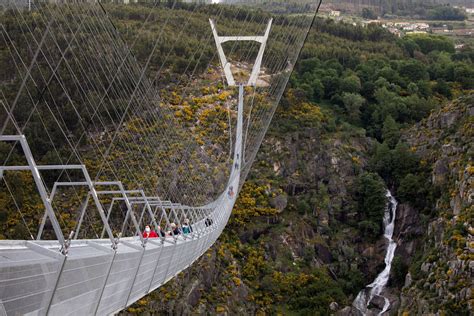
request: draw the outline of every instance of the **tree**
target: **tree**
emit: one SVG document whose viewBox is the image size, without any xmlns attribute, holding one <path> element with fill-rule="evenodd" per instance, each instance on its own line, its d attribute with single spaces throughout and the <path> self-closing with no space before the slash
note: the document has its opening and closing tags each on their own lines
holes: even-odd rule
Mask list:
<svg viewBox="0 0 474 316">
<path fill-rule="evenodd" d="M 303 315 L 327 315 L 330 313 L 329 306 L 331 302 L 342 302 L 344 295 L 342 291 L 335 281 L 328 276 L 327 272 L 323 269 L 314 269 L 311 274 L 301 274 L 286 286 L 284 291 L 292 294 L 289 295 L 288 306 L 298 314 Z"/>
<path fill-rule="evenodd" d="M 404 61 L 400 63 L 400 70 L 399 68 L 400 75 L 412 81 L 427 80 L 429 79 L 429 75 L 427 71 L 426 67 L 422 62 L 415 60 L 407 60 L 409 61 Z"/>
<path fill-rule="evenodd" d="M 439 6 L 431 10 L 429 10 L 427 15 L 429 19 L 436 20 L 453 20 L 462 21 L 466 19 L 467 17 L 460 9 L 452 7 L 448 5 L 446 6 Z"/>
<path fill-rule="evenodd" d="M 425 210 L 430 209 L 429 206 L 433 200 L 430 194 L 432 190 L 432 184 L 428 180 L 426 175 L 422 172 L 416 174 L 408 173 L 400 182 L 400 184 L 397 190 L 397 196 L 401 202 L 408 203 L 415 207 L 419 210 Z"/>
<path fill-rule="evenodd" d="M 374 172 L 375 172 L 381 176 L 389 186 L 398 186 L 400 182 L 407 174 L 411 173 L 415 174 L 421 172 L 420 162 L 419 158 L 409 149 L 406 143 L 398 142 L 394 149 L 390 149 L 387 143 L 379 144 L 376 146 L 375 151 L 369 163 L 369 169 Z"/>
<path fill-rule="evenodd" d="M 342 96 L 342 101 L 344 105 L 347 114 L 349 118 L 352 123 L 356 123 L 360 121 L 360 114 L 361 114 L 360 110 L 361 106 L 365 103 L 365 98 L 360 95 L 361 94 L 353 93 L 348 93 L 344 92 Z"/>
<path fill-rule="evenodd" d="M 451 58 L 451 54 L 444 52 L 434 52 L 429 54 L 432 59 L 431 64 L 428 70 L 431 78 L 436 79 L 443 79 L 447 81 L 455 81 L 454 74 L 454 67 L 455 63 L 452 62 Z"/>
<path fill-rule="evenodd" d="M 312 81 L 313 95 L 315 101 L 317 101 L 321 100 L 324 96 L 324 89 L 325 89 L 323 84 L 320 79 L 316 79 Z"/>
<path fill-rule="evenodd" d="M 300 89 L 302 90 L 305 97 L 305 98 L 309 100 L 312 99 L 314 92 L 313 88 L 310 84 L 304 83 L 300 85 L 299 88 Z"/>
<path fill-rule="evenodd" d="M 454 68 L 454 77 L 457 79 L 455 80 L 461 83 L 461 84 L 464 89 L 473 89 L 474 87 L 474 70 L 472 66 L 473 65 L 469 65 L 466 63 L 457 63 Z"/>
<path fill-rule="evenodd" d="M 308 213 L 311 212 L 311 208 L 307 201 L 303 199 L 302 199 L 297 203 L 297 207 L 299 214 L 303 215 Z"/>
<path fill-rule="evenodd" d="M 357 205 L 357 211 L 360 219 L 359 228 L 362 230 L 363 234 L 370 238 L 376 238 L 382 231 L 382 220 L 387 202 L 385 185 L 380 176 L 374 173 L 367 172 L 358 176 L 358 177 L 354 183 L 354 199 Z"/>
<path fill-rule="evenodd" d="M 400 81 L 400 79 L 399 75 L 396 70 L 393 69 L 389 66 L 385 66 L 387 67 L 382 68 L 379 73 L 379 76 L 384 78 L 388 80 L 391 83 L 397 83 L 397 85 Z"/>
<path fill-rule="evenodd" d="M 394 169 L 393 170 L 393 178 L 398 182 L 407 174 L 411 172 L 415 173 L 420 169 L 419 162 L 419 158 L 409 149 L 407 143 L 399 142 L 393 151 L 392 156 Z"/>
<path fill-rule="evenodd" d="M 374 83 L 375 87 L 378 88 L 384 88 L 382 87 L 388 88 L 390 85 L 389 81 L 383 77 L 379 77 Z"/>
<path fill-rule="evenodd" d="M 388 115 L 383 123 L 382 134 L 383 141 L 390 147 L 388 148 L 394 148 L 398 142 L 400 137 L 400 128 L 399 126 L 392 117 L 393 116 Z"/>
<path fill-rule="evenodd" d="M 421 98 L 417 95 L 411 95 L 402 99 L 403 107 L 399 107 L 400 111 L 399 122 L 404 122 L 411 123 L 416 122 L 429 115 L 430 111 L 436 106 L 437 102 L 434 98 L 430 98 L 426 99 L 425 98 Z"/>
<path fill-rule="evenodd" d="M 400 41 L 401 45 L 409 54 L 412 58 L 414 55 L 415 51 L 419 51 L 421 50 L 417 43 L 412 39 L 410 37 L 406 36 Z"/>
<path fill-rule="evenodd" d="M 319 67 L 321 63 L 319 59 L 315 57 L 307 59 L 305 59 L 298 63 L 298 72 L 302 74 L 307 73 L 305 72 L 310 72 Z"/>
<path fill-rule="evenodd" d="M 454 53 L 455 49 L 454 48 L 454 44 L 452 40 L 444 36 L 439 35 L 423 34 L 411 34 L 402 39 L 402 42 L 405 42 L 404 46 L 407 48 L 416 47 L 411 43 L 415 43 L 416 45 L 423 54 L 427 54 L 433 51 L 444 51 L 450 53 Z M 413 56 L 412 52 L 409 53 Z"/>
<path fill-rule="evenodd" d="M 434 91 L 448 98 L 450 98 L 452 95 L 450 88 L 446 81 L 443 79 L 438 79 L 436 84 L 434 88 Z"/>
<path fill-rule="evenodd" d="M 391 115 L 397 121 L 399 117 L 399 109 L 402 102 L 401 98 L 398 94 L 388 90 L 388 89 L 384 87 L 376 90 L 375 95 L 376 100 L 379 105 L 373 115 L 373 119 L 377 124 L 382 124 L 385 119 L 387 115 Z"/>
<path fill-rule="evenodd" d="M 360 91 L 361 89 L 361 82 L 358 76 L 354 74 L 348 76 L 343 79 L 342 79 L 340 87 L 341 91 L 346 92 L 355 93 Z"/>
<path fill-rule="evenodd" d="M 408 267 L 403 261 L 402 257 L 398 255 L 393 258 L 392 265 L 392 270 L 391 272 L 392 280 L 397 287 L 401 287 L 404 285 L 405 281 L 406 274 L 408 273 Z"/>
<path fill-rule="evenodd" d="M 421 96 L 426 98 L 432 95 L 431 87 L 429 82 L 424 80 L 420 80 L 416 82 L 416 84 L 418 88 L 418 94 Z"/>
<path fill-rule="evenodd" d="M 371 19 L 369 20 L 377 19 L 377 16 L 374 11 L 369 8 L 363 8 L 362 13 L 362 17 L 366 19 Z"/>
<path fill-rule="evenodd" d="M 418 86 L 415 83 L 411 82 L 410 82 L 407 88 L 408 93 L 412 95 L 417 94 L 419 90 Z"/>
<path fill-rule="evenodd" d="M 340 82 L 340 80 L 337 74 L 332 75 L 326 76 L 322 78 L 322 83 L 325 89 L 325 97 L 329 99 L 330 98 L 334 95 L 339 88 Z"/>
</svg>

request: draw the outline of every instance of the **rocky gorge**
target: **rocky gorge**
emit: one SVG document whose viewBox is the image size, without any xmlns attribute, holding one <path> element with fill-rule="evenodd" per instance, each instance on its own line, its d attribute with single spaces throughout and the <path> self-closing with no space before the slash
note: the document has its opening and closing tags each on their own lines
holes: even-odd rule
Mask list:
<svg viewBox="0 0 474 316">
<path fill-rule="evenodd" d="M 199 262 L 151 296 L 131 308 L 129 312 L 145 312 L 150 309 L 169 314 L 213 313 L 222 314 L 258 314 L 273 311 L 285 313 L 284 305 L 292 303 L 286 290 L 293 288 L 292 284 L 307 286 L 312 274 L 307 271 L 324 271 L 325 277 L 319 276 L 320 282 L 328 287 L 352 289 L 352 297 L 382 270 L 386 244 L 382 237 L 370 242 L 359 237 L 351 223 L 357 216 L 351 209 L 354 182 L 361 170 L 368 167 L 371 140 L 352 131 L 327 131 L 328 118 L 323 111 L 316 114 L 319 124 L 285 133 L 283 138 L 272 129 L 263 146 L 256 168 L 258 177 L 251 173 L 249 183 L 243 189 L 235 214 L 222 238 Z M 428 314 L 447 308 L 466 315 L 472 312 L 473 234 L 472 222 L 473 210 L 473 195 L 472 138 L 474 114 L 473 96 L 468 96 L 450 103 L 410 129 L 403 131 L 402 137 L 431 172 L 429 187 L 437 187 L 435 209 L 421 210 L 402 194 L 396 213 L 393 237 L 397 245 L 388 287 L 381 294 L 390 299 L 390 309 L 384 314 Z M 351 302 L 351 296 L 334 290 L 327 298 L 327 311 L 339 315 L 358 315 L 357 309 L 342 306 Z M 377 315 L 385 304 L 383 297 L 375 297 L 369 307 Z M 283 123 L 288 119 L 279 113 L 275 122 Z M 241 213 L 250 208 L 257 212 L 247 217 Z"/>
<path fill-rule="evenodd" d="M 434 312 L 442 306 L 451 306 L 461 314 L 468 314 L 473 312 L 474 240 L 473 234 L 474 196 L 473 144 L 474 134 L 474 100 L 472 96 L 458 100 L 448 105 L 419 124 L 406 134 L 407 140 L 426 162 L 432 165 L 431 184 L 440 188 L 441 196 L 437 201 L 434 212 L 439 215 L 427 221 L 423 228 L 414 227 L 413 222 L 420 221 L 411 214 L 409 207 L 405 207 L 405 220 L 399 226 L 399 242 L 404 252 L 400 254 L 410 266 L 401 294 L 401 308 L 421 314 Z M 416 241 L 416 235 L 423 240 Z M 418 260 L 409 259 L 418 256 Z"/>
<path fill-rule="evenodd" d="M 474 232 L 473 213 L 474 66 L 474 46 L 456 50 L 453 42 L 441 36 L 417 35 L 396 38 L 377 24 L 365 27 L 324 19 L 316 19 L 286 91 L 279 105 L 225 230 L 215 245 L 189 268 L 121 313 L 145 315 L 360 315 L 353 305 L 357 295 L 383 273 L 382 289 L 371 301 L 365 314 L 379 315 L 389 300 L 389 308 L 382 315 L 469 315 L 473 313 Z M 199 150 L 205 161 L 216 158 L 224 164 L 227 156 L 226 132 L 230 105 L 228 91 L 224 91 L 217 63 L 207 70 L 200 69 L 196 78 L 178 78 L 173 72 L 193 59 L 193 45 L 201 44 L 186 38 L 181 48 L 173 52 L 173 64 L 168 65 L 161 82 L 163 106 L 169 106 L 182 126 L 189 127 L 197 139 L 189 139 L 189 143 L 207 144 Z M 142 64 L 146 63 L 147 47 L 161 32 L 154 21 L 148 24 L 143 21 L 151 13 L 170 17 L 169 35 L 181 27 L 181 19 L 191 14 L 185 5 L 175 14 L 161 1 L 154 9 L 142 4 L 111 5 L 110 16 L 127 43 L 137 43 L 132 52 Z M 8 207 L 0 210 L 0 239 L 27 239 L 21 219 L 10 196 L 1 195 L 2 203 Z M 19 177 L 15 183 L 15 197 L 28 196 L 25 214 L 31 221 L 42 214 L 41 204 L 24 189 L 30 180 Z M 391 238 L 384 237 L 384 215 L 387 209 L 387 189 L 397 199 Z M 225 167 L 216 167 L 200 193 L 209 194 L 225 182 Z M 191 82 L 195 88 L 188 98 L 182 100 L 179 85 L 168 86 L 169 77 Z M 145 126 L 137 120 L 126 124 L 132 136 L 128 141 L 133 142 Z M 191 18 L 196 25 L 208 30 L 208 17 L 205 11 Z M 172 181 L 160 183 L 172 189 L 188 185 L 187 181 L 178 182 L 178 172 L 173 173 Z M 74 226 L 74 208 L 69 208 L 66 225 Z M 152 69 L 159 69 L 160 58 L 150 60 Z M 127 153 L 118 146 L 112 156 L 119 157 Z M 165 52 L 170 48 L 166 40 L 158 51 Z M 40 161 L 52 164 L 46 151 Z M 174 160 L 164 150 L 162 160 Z M 22 28 L 13 21 L 8 21 L 11 28 Z M 388 245 L 392 245 L 393 256 L 387 256 Z M 34 144 L 41 146 L 43 140 L 39 135 Z M 13 86 L 10 92 L 15 91 L 14 81 L 4 77 Z M 196 163 L 193 169 L 210 167 Z M 390 257 L 390 267 L 388 272 L 385 259 Z M 204 44 L 213 52 L 213 42 Z M 170 170 L 162 167 L 163 177 Z M 203 88 L 194 84 L 203 81 Z M 186 131 L 176 131 L 178 137 Z M 10 54 L 3 50 L 1 56 Z"/>
<path fill-rule="evenodd" d="M 390 308 L 385 314 L 429 314 L 466 315 L 472 312 L 472 251 L 473 97 L 472 47 L 456 53 L 452 42 L 437 36 L 417 36 L 398 39 L 378 27 L 361 28 L 317 18 L 283 99 L 277 110 L 251 171 L 241 192 L 229 223 L 216 245 L 191 267 L 174 279 L 127 310 L 124 314 L 147 314 L 298 315 L 358 314 L 351 306 L 358 293 L 384 270 L 387 243 L 383 235 L 383 214 L 386 203 L 386 189 L 390 190 L 398 201 L 393 236 L 396 246 L 387 286 L 373 299 L 370 308 L 377 315 L 386 303 L 383 297 L 389 298 Z"/>
</svg>

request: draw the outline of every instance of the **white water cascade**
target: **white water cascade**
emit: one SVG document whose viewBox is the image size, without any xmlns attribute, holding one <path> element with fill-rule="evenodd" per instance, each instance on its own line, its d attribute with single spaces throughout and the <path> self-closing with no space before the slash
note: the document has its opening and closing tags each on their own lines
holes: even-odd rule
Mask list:
<svg viewBox="0 0 474 316">
<path fill-rule="evenodd" d="M 392 262 L 397 245 L 395 241 L 392 239 L 395 225 L 397 202 L 388 189 L 386 195 L 388 199 L 384 214 L 383 222 L 384 226 L 384 236 L 388 241 L 388 245 L 385 257 L 385 269 L 377 276 L 375 280 L 360 291 L 352 305 L 364 315 L 368 313 L 367 307 L 375 296 L 381 294 L 389 279 L 390 271 Z M 390 305 L 388 298 L 384 297 L 384 305 L 382 311 L 377 315 L 381 315 L 389 309 Z"/>
</svg>

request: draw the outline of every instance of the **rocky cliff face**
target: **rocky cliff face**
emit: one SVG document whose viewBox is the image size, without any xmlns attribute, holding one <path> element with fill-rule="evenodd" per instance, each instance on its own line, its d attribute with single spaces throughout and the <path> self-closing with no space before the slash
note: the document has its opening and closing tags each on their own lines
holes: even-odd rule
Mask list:
<svg viewBox="0 0 474 316">
<path fill-rule="evenodd" d="M 363 238 L 355 228 L 358 216 L 354 210 L 351 192 L 356 175 L 367 167 L 372 141 L 356 130 L 330 127 L 329 116 L 318 108 L 312 114 L 311 125 L 303 124 L 295 114 L 288 117 L 288 111 L 278 114 L 263 145 L 253 171 L 239 196 L 238 203 L 228 226 L 215 246 L 189 268 L 164 286 L 140 301 L 124 313 L 193 314 L 285 314 L 292 311 L 327 314 L 357 314 L 349 307 L 358 292 L 382 270 L 386 245 L 382 237 L 370 241 Z M 395 224 L 394 239 L 398 242 L 388 290 L 382 293 L 392 304 L 389 314 L 418 314 L 441 313 L 460 315 L 472 313 L 473 303 L 472 295 L 474 266 L 473 217 L 473 182 L 474 170 L 472 141 L 473 137 L 474 98 L 470 96 L 453 102 L 404 133 L 403 139 L 431 171 L 431 187 L 437 198 L 434 209 L 426 211 L 403 201 L 398 206 Z M 372 303 L 372 310 L 381 310 L 384 301 L 380 298 Z"/>
<path fill-rule="evenodd" d="M 405 133 L 406 141 L 410 144 L 413 151 L 420 155 L 425 163 L 432 166 L 431 181 L 434 190 L 440 190 L 440 197 L 436 202 L 435 208 L 430 216 L 420 215 L 411 205 L 400 205 L 399 215 L 397 219 L 398 253 L 406 265 L 410 266 L 401 294 L 401 305 L 398 313 L 423 314 L 443 312 L 448 314 L 465 315 L 472 314 L 474 306 L 473 292 L 474 268 L 474 230 L 473 226 L 474 210 L 473 202 L 474 198 L 474 148 L 473 144 L 474 134 L 474 96 L 459 99 L 443 108 Z"/>
<path fill-rule="evenodd" d="M 247 314 L 285 312 L 288 308 L 298 310 L 307 306 L 309 312 L 317 310 L 324 314 L 350 303 L 365 282 L 365 277 L 373 278 L 383 262 L 384 249 L 383 240 L 375 243 L 363 240 L 354 229 L 354 214 L 352 210 L 351 187 L 356 176 L 367 164 L 371 140 L 365 137 L 363 131 L 336 129 L 328 126 L 328 116 L 317 107 L 313 106 L 314 113 L 305 113 L 306 117 L 313 114 L 310 126 L 300 122 L 297 113 L 289 117 L 281 113 L 277 114 L 272 128 L 263 145 L 251 174 L 239 197 L 233 217 L 216 245 L 189 268 L 164 286 L 130 308 L 126 313 L 144 313 L 153 311 L 166 314 L 222 313 L 235 314 Z"/>
</svg>

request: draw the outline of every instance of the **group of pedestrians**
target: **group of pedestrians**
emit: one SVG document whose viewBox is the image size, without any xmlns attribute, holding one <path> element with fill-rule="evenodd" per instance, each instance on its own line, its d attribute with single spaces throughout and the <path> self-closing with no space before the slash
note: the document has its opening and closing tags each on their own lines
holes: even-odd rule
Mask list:
<svg viewBox="0 0 474 316">
<path fill-rule="evenodd" d="M 161 226 L 157 226 L 158 230 L 157 232 L 151 229 L 150 225 L 146 225 L 145 229 L 143 232 L 143 238 L 155 238 L 162 237 L 160 238 L 171 237 L 181 235 L 187 235 L 193 232 L 193 229 L 189 222 L 189 219 L 185 218 L 182 225 L 178 225 L 174 222 L 170 223 L 167 231 L 163 230 Z M 228 189 L 227 194 L 230 199 L 234 198 L 235 194 L 233 186 L 230 186 Z M 206 227 L 210 227 L 213 223 L 213 221 L 211 218 L 207 217 L 204 222 Z M 238 164 L 236 164 L 236 168 L 238 168 Z M 239 158 L 238 154 L 236 158 Z"/>
<path fill-rule="evenodd" d="M 150 225 L 146 225 L 143 234 L 143 238 L 156 238 L 161 237 L 163 238 L 173 236 L 177 236 L 182 234 L 185 235 L 189 234 L 193 232 L 193 229 L 189 222 L 190 221 L 186 218 L 180 228 L 177 224 L 173 222 L 169 225 L 169 230 L 165 231 L 160 227 L 162 226 L 158 226 L 158 230 L 157 232 L 151 229 Z"/>
</svg>

